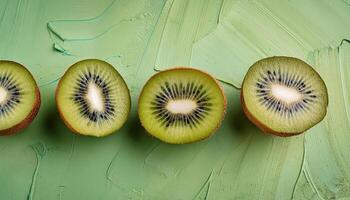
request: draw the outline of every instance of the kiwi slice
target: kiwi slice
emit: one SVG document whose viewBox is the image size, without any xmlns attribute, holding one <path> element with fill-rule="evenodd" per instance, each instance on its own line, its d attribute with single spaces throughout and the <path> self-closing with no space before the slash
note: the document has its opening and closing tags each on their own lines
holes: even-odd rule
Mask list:
<svg viewBox="0 0 350 200">
<path fill-rule="evenodd" d="M 30 72 L 22 65 L 18 63 L 11 61 L 6 61 L 2 60 L 0 63 L 0 135 L 8 135 L 13 134 L 27 127 L 33 120 L 37 114 L 40 107 L 40 93 L 36 82 Z"/>
<path fill-rule="evenodd" d="M 169 143 L 177 144 L 184 143 L 188 143 L 204 139 L 208 137 L 214 133 L 216 129 L 220 126 L 225 114 L 226 108 L 226 99 L 222 89 L 216 80 L 208 74 L 198 70 L 190 68 L 175 68 L 156 73 L 145 85 L 139 97 L 139 106 L 138 111 L 141 123 L 150 134 L 163 141 Z"/>
<path fill-rule="evenodd" d="M 131 102 L 130 101 L 130 94 L 127 86 L 122 77 L 113 66 L 103 61 L 95 59 L 88 59 L 73 64 L 65 73 L 59 82 L 56 91 L 56 103 L 61 117 L 68 128 L 72 131 L 79 134 L 99 137 L 108 135 L 121 128 L 126 121 L 130 111 Z"/>
<path fill-rule="evenodd" d="M 244 79 L 241 92 L 241 98 L 243 109 L 248 118 L 261 129 L 265 132 L 281 136 L 290 136 L 299 134 L 304 132 L 318 123 L 325 117 L 327 111 L 328 99 L 327 89 L 325 84 L 318 73 L 309 65 L 300 59 L 289 57 L 270 57 L 261 60 L 252 65 L 248 71 Z"/>
</svg>

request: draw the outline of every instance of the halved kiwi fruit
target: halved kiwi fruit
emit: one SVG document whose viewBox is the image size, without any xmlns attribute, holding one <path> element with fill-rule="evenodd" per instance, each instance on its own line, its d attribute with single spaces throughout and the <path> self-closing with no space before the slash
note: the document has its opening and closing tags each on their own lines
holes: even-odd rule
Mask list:
<svg viewBox="0 0 350 200">
<path fill-rule="evenodd" d="M 174 144 L 187 143 L 198 141 L 206 138 L 213 134 L 220 125 L 224 117 L 226 109 L 226 98 L 222 89 L 214 78 L 208 74 L 198 70 L 190 68 L 185 68 L 181 67 L 167 70 L 158 73 L 149 79 L 145 85 L 140 95 L 138 111 L 141 123 L 150 134 L 165 142 Z"/>
<path fill-rule="evenodd" d="M 0 63 L 0 135 L 8 135 L 13 134 L 25 128 L 30 124 L 37 114 L 40 107 L 40 93 L 36 82 L 30 72 L 22 65 L 18 63 L 11 61 L 6 61 L 2 60 Z"/>
<path fill-rule="evenodd" d="M 328 97 L 326 85 L 318 73 L 309 65 L 300 59 L 289 57 L 284 57 L 271 57 L 260 60 L 251 66 L 244 79 L 241 92 L 241 98 L 243 109 L 248 118 L 261 129 L 265 132 L 280 136 L 290 136 L 299 134 L 304 132 L 318 123 L 325 117 L 327 111 Z"/>
<path fill-rule="evenodd" d="M 129 115 L 131 103 L 129 90 L 123 78 L 116 70 L 113 66 L 104 61 L 93 59 L 88 59 L 73 64 L 65 73 L 59 82 L 56 91 L 56 103 L 61 117 L 68 128 L 72 131 L 79 134 L 99 137 L 108 135 L 121 128 L 126 121 Z"/>
</svg>

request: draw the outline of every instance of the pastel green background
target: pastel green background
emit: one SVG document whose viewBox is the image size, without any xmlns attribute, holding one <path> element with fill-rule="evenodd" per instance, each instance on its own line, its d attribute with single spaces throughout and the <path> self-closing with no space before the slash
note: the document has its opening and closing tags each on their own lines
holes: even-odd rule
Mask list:
<svg viewBox="0 0 350 200">
<path fill-rule="evenodd" d="M 162 200 L 213 199 L 217 200 L 234 199 L 304 199 L 350 199 L 350 41 L 350 0 L 142 0 L 0 0 L 0 59 L 14 60 L 27 66 L 36 78 L 42 93 L 42 106 L 37 117 L 28 129 L 14 136 L 0 138 L 0 200 L 67 200 L 158 199 Z M 239 101 L 239 89 L 246 70 L 258 59 L 275 55 L 296 56 L 314 66 L 324 79 L 329 91 L 329 107 L 326 119 L 303 135 L 290 138 L 282 138 L 264 135 L 244 117 Z M 227 115 L 222 126 L 213 137 L 201 142 L 185 145 L 168 145 L 148 136 L 138 121 L 136 109 L 138 95 L 144 83 L 155 71 L 177 65 L 193 66 L 208 71 L 223 82 L 228 101 Z M 99 58 L 113 64 L 126 80 L 132 94 L 132 111 L 126 125 L 116 134 L 103 138 L 82 137 L 71 134 L 58 117 L 54 100 L 54 91 L 58 80 L 70 65 L 83 58 Z"/>
</svg>

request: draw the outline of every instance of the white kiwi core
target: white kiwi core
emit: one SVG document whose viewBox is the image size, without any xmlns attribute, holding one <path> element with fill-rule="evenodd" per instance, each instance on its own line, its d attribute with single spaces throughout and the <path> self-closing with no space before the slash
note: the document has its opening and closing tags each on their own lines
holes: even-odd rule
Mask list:
<svg viewBox="0 0 350 200">
<path fill-rule="evenodd" d="M 4 88 L 0 86 L 0 105 L 5 103 L 7 99 L 8 93 L 8 91 Z"/>
<path fill-rule="evenodd" d="M 102 91 L 95 83 L 91 82 L 90 81 L 88 88 L 88 92 L 86 96 L 87 99 L 90 105 L 90 109 L 93 110 L 101 112 L 105 111 L 104 110 L 104 100 L 102 95 Z"/>
<path fill-rule="evenodd" d="M 286 103 L 287 104 L 291 104 L 297 102 L 301 100 L 303 96 L 302 95 L 296 88 L 293 88 L 277 84 L 273 84 L 271 87 L 271 94 L 277 99 Z"/>
<path fill-rule="evenodd" d="M 182 99 L 180 100 L 169 100 L 168 104 L 167 102 L 166 108 L 167 110 L 174 114 L 188 114 L 194 111 L 197 107 L 197 105 L 195 101 L 188 99 Z"/>
</svg>

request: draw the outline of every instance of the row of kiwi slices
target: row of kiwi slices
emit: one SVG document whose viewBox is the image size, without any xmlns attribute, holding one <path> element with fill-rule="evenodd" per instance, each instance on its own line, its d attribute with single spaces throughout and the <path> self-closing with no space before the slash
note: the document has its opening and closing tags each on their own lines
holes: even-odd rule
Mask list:
<svg viewBox="0 0 350 200">
<path fill-rule="evenodd" d="M 286 57 L 271 57 L 260 60 L 251 66 L 244 79 L 241 91 L 241 103 L 246 117 L 265 132 L 280 136 L 290 136 L 299 134 L 304 132 L 322 120 L 326 114 L 328 102 L 328 96 L 325 84 L 318 73 L 308 64 L 296 58 Z M 194 142 L 210 137 L 220 126 L 226 112 L 226 98 L 222 88 L 216 79 L 204 72 L 193 68 L 177 67 L 160 72 L 151 77 L 144 86 L 139 97 L 138 112 L 142 126 L 153 136 L 165 142 L 177 144 Z M 127 120 L 131 105 L 130 94 L 126 82 L 113 66 L 106 62 L 94 59 L 89 59 L 73 64 L 65 73 L 58 83 L 55 98 L 59 113 L 66 126 L 72 131 L 79 134 L 99 137 L 108 135 L 120 129 Z M 11 61 L 0 61 L 0 135 L 13 134 L 29 125 L 37 114 L 40 106 L 40 93 L 37 85 L 31 73 L 22 65 Z"/>
</svg>

